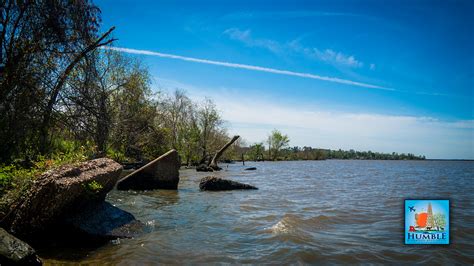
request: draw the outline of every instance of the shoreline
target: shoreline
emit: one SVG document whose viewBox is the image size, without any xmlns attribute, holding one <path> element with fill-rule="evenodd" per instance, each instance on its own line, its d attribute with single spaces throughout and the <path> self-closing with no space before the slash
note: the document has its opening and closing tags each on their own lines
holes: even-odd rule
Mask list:
<svg viewBox="0 0 474 266">
<path fill-rule="evenodd" d="M 467 161 L 474 162 L 474 159 L 423 159 L 415 160 L 417 159 L 412 160 L 394 159 L 352 159 L 354 158 L 348 159 L 338 159 L 334 158 L 334 159 L 311 160 L 279 160 L 271 161 L 273 160 L 257 161 L 253 161 L 249 160 L 249 161 L 246 160 L 245 162 L 281 162 L 302 161 L 326 161 L 330 160 L 349 161 L 351 160 L 356 161 Z M 241 160 L 233 160 L 233 162 L 227 164 L 237 163 L 237 162 L 241 163 L 243 161 Z M 219 162 L 224 164 L 227 162 Z"/>
</svg>

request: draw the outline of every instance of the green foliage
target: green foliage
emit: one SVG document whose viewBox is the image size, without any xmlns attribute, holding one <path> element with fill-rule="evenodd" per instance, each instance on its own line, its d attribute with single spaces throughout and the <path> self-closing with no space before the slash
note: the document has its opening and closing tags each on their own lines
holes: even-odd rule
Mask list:
<svg viewBox="0 0 474 266">
<path fill-rule="evenodd" d="M 137 58 L 107 49 L 96 49 L 102 45 L 112 45 L 109 33 L 99 35 L 100 10 L 90 1 L 31 1 L 26 4 L 21 1 L 7 0 L 1 3 L 3 27 L 9 38 L 0 38 L 1 46 L 0 65 L 4 66 L 0 74 L 0 179 L 0 212 L 21 196 L 41 173 L 57 166 L 93 158 L 107 156 L 119 162 L 152 160 L 172 148 L 176 148 L 187 164 L 195 164 L 213 155 L 228 138 L 222 118 L 213 101 L 209 99 L 199 102 L 192 101 L 183 91 L 178 90 L 170 97 L 164 97 L 159 93 L 153 94 L 151 88 L 151 76 L 147 68 Z M 90 46 L 101 36 L 102 42 L 97 46 Z M 98 187 L 93 184 L 87 188 L 93 190 Z"/>
<path fill-rule="evenodd" d="M 10 165 L 9 166 L 5 166 L 0 168 L 0 195 L 3 195 L 5 191 L 11 188 L 13 178 L 11 173 L 13 172 L 14 168 L 14 166 Z"/>
<path fill-rule="evenodd" d="M 123 162 L 127 161 L 126 157 L 124 153 L 125 152 L 123 152 L 119 150 L 114 150 L 113 148 L 109 147 L 106 154 L 108 158 L 110 158 L 118 162 Z"/>
<path fill-rule="evenodd" d="M 282 149 L 281 153 L 285 160 L 323 160 L 327 158 L 326 153 L 327 150 L 318 149 L 306 146 L 302 148 L 295 146 L 296 147 L 285 148 L 287 149 Z"/>
<path fill-rule="evenodd" d="M 78 56 L 82 56 L 81 51 L 97 38 L 100 18 L 100 10 L 89 0 L 69 1 L 29 1 L 1 0 L 0 5 L 3 36 L 0 39 L 0 62 L 1 68 L 0 75 L 0 162 L 9 164 L 16 158 L 26 156 L 45 155 L 49 152 L 42 144 L 50 140 L 49 130 L 57 116 L 57 110 L 62 108 L 58 97 L 67 98 L 66 88 L 61 81 L 68 72 L 68 65 L 72 64 Z"/>
<path fill-rule="evenodd" d="M 0 217 L 3 217 L 8 211 L 11 205 L 21 199 L 24 194 L 31 185 L 38 172 L 35 168 L 30 169 L 26 169 L 18 166 L 13 165 L 1 166 L 0 169 Z"/>
<path fill-rule="evenodd" d="M 45 156 L 38 156 L 36 161 L 32 162 L 26 160 L 18 161 L 14 164 L 0 166 L 0 217 L 7 213 L 9 209 L 14 203 L 19 201 L 31 186 L 36 178 L 46 171 L 63 165 L 83 161 L 87 159 L 86 155 L 88 152 L 84 146 L 83 146 L 66 151 L 53 153 L 49 158 Z"/>
<path fill-rule="evenodd" d="M 345 151 L 340 149 L 338 150 L 325 150 L 326 158 L 331 159 L 345 159 L 368 160 L 424 160 L 426 156 L 417 156 L 411 153 L 405 154 L 406 153 L 399 154 L 394 152 L 392 153 L 383 153 L 368 151 L 357 151 L 353 150 Z"/>
<path fill-rule="evenodd" d="M 265 148 L 263 143 L 257 143 L 253 145 L 252 144 L 249 148 L 249 150 L 247 153 L 250 160 L 258 161 L 259 160 L 263 160 L 264 158 Z"/>
<path fill-rule="evenodd" d="M 287 135 L 283 135 L 280 131 L 276 130 L 273 130 L 268 138 L 267 142 L 269 145 L 269 150 L 271 160 L 275 160 L 279 159 L 280 151 L 283 148 L 287 147 L 289 143 L 289 138 Z"/>
<path fill-rule="evenodd" d="M 87 193 L 91 195 L 95 195 L 100 192 L 103 188 L 103 186 L 101 184 L 94 180 L 86 184 L 83 184 L 83 186 Z"/>
</svg>

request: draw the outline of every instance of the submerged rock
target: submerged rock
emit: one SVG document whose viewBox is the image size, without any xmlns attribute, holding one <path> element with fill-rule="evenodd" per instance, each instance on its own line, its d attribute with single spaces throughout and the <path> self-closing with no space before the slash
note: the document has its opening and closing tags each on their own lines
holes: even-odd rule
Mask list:
<svg viewBox="0 0 474 266">
<path fill-rule="evenodd" d="M 22 201 L 17 205 L 12 208 L 12 212 L 5 219 L 10 232 L 25 238 L 33 238 L 35 234 L 47 230 L 49 226 L 57 223 L 66 217 L 76 214 L 78 210 L 83 209 L 87 207 L 96 205 L 104 201 L 106 194 L 113 188 L 119 177 L 122 170 L 122 166 L 111 159 L 101 158 L 73 165 L 67 165 L 46 172 L 37 179 Z"/>
<path fill-rule="evenodd" d="M 0 228 L 0 265 L 42 265 L 41 261 L 36 254 L 35 250 L 30 246 L 26 243 L 15 237 L 11 235 L 6 231 L 2 228 Z"/>
<path fill-rule="evenodd" d="M 201 172 L 213 172 L 214 170 L 212 168 L 205 164 L 203 164 L 199 165 L 197 168 L 196 166 L 196 171 Z"/>
<path fill-rule="evenodd" d="M 118 181 L 117 186 L 117 190 L 139 190 L 162 189 L 177 189 L 179 181 L 179 176 L 180 160 L 177 151 L 173 149 L 159 157 L 142 167 Z"/>
<path fill-rule="evenodd" d="M 255 167 L 248 167 L 250 168 L 246 168 L 243 170 L 249 171 L 253 170 L 257 170 L 257 168 Z"/>
<path fill-rule="evenodd" d="M 255 187 L 254 186 L 230 180 L 223 179 L 216 177 L 212 176 L 208 176 L 200 180 L 199 188 L 202 190 L 213 191 L 235 190 L 244 189 L 259 189 Z"/>
<path fill-rule="evenodd" d="M 85 234 L 85 237 L 98 240 L 110 240 L 118 238 L 128 238 L 137 236 L 143 233 L 145 228 L 144 224 L 136 219 L 132 214 L 118 208 L 107 202 L 104 202 L 96 206 L 90 207 L 80 211 L 76 215 L 69 217 L 65 220 L 65 224 L 69 225 L 77 232 Z"/>
</svg>

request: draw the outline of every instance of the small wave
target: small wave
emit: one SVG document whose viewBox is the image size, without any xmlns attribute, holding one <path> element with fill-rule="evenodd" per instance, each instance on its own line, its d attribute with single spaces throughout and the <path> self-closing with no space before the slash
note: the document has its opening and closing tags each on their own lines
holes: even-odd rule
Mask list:
<svg viewBox="0 0 474 266">
<path fill-rule="evenodd" d="M 321 215 L 309 218 L 304 218 L 297 215 L 291 214 L 285 214 L 283 218 L 275 224 L 268 229 L 273 233 L 278 234 L 286 233 L 305 232 L 313 232 L 318 230 L 324 228 L 328 227 L 331 223 L 331 218 L 325 215 Z"/>
<path fill-rule="evenodd" d="M 146 221 L 145 224 L 147 226 L 151 227 L 155 227 L 155 222 L 156 224 L 155 220 L 148 220 L 150 221 Z"/>
<path fill-rule="evenodd" d="M 290 226 L 285 223 L 285 221 L 281 220 L 280 221 L 271 227 L 270 226 L 270 230 L 274 233 L 287 233 L 289 231 L 290 227 Z"/>
</svg>

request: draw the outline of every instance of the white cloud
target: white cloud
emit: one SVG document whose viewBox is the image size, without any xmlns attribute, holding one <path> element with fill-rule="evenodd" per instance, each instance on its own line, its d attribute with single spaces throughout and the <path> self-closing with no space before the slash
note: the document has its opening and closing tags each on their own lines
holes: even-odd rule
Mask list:
<svg viewBox="0 0 474 266">
<path fill-rule="evenodd" d="M 230 39 L 239 41 L 245 44 L 250 47 L 259 47 L 267 49 L 274 53 L 278 54 L 281 53 L 282 49 L 281 45 L 277 42 L 272 40 L 266 39 L 256 39 L 252 38 L 251 33 L 251 31 L 249 30 L 242 31 L 236 28 L 230 28 L 226 30 L 225 29 L 224 34 L 228 35 Z"/>
<path fill-rule="evenodd" d="M 376 66 L 375 64 L 371 63 L 370 66 L 370 70 L 375 70 Z"/>
<path fill-rule="evenodd" d="M 312 48 L 306 47 L 301 45 L 298 39 L 290 42 L 288 44 L 289 49 L 294 52 L 302 54 L 309 58 L 318 59 L 316 60 L 322 61 L 335 66 L 340 66 L 354 68 L 360 68 L 364 66 L 364 64 L 362 61 L 358 60 L 352 55 L 347 55 L 341 52 L 336 51 L 329 49 L 321 50 L 317 48 Z"/>
<path fill-rule="evenodd" d="M 202 99 L 206 96 L 214 95 L 213 99 L 230 125 L 230 133 L 240 135 L 250 143 L 264 141 L 271 130 L 277 128 L 288 134 L 291 140 L 291 145 L 320 147 L 322 148 L 368 150 L 383 152 L 415 153 L 421 155 L 425 155 L 429 158 L 461 158 L 474 159 L 474 120 L 443 121 L 432 117 L 403 116 L 366 113 L 358 113 L 336 112 L 303 105 L 295 106 L 286 106 L 272 102 L 252 99 L 263 99 L 262 95 L 250 95 L 246 93 L 244 98 L 239 91 L 225 88 L 208 90 L 191 86 L 172 81 L 159 79 L 158 83 L 170 88 L 185 88 L 193 99 Z"/>
<path fill-rule="evenodd" d="M 248 30 L 242 31 L 236 28 L 230 28 L 224 31 L 224 34 L 228 35 L 231 39 L 235 40 L 239 40 L 244 42 L 248 42 L 250 38 L 250 30 Z"/>
<path fill-rule="evenodd" d="M 356 59 L 354 55 L 349 55 L 330 49 L 321 50 L 317 48 L 311 48 L 302 46 L 297 39 L 284 45 L 276 41 L 268 39 L 257 39 L 252 37 L 250 29 L 243 31 L 237 28 L 230 28 L 224 31 L 224 34 L 228 35 L 230 39 L 239 41 L 250 47 L 259 47 L 264 48 L 276 54 L 281 54 L 285 49 L 289 52 L 298 53 L 310 58 L 325 62 L 329 64 L 354 68 L 359 68 L 363 67 L 364 63 Z"/>
<path fill-rule="evenodd" d="M 349 80 L 333 77 L 322 76 L 314 74 L 290 71 L 264 67 L 242 64 L 227 62 L 218 61 L 188 57 L 177 55 L 156 52 L 145 50 L 141 50 L 126 48 L 106 46 L 100 48 L 105 49 L 113 50 L 125 53 L 145 55 L 155 56 L 164 58 L 168 58 L 191 62 L 214 65 L 216 65 L 233 68 L 264 72 L 283 75 L 300 77 L 331 82 L 348 85 L 382 90 L 391 91 L 397 91 L 394 89 L 376 85 Z"/>
<path fill-rule="evenodd" d="M 313 48 L 312 52 L 310 49 L 309 54 L 314 56 L 318 58 L 323 61 L 333 64 L 346 66 L 351 67 L 359 68 L 363 66 L 363 63 L 355 59 L 355 57 L 353 56 L 346 55 L 340 52 L 336 52 L 330 49 L 325 49 L 327 50 L 321 51 L 317 48 Z"/>
<path fill-rule="evenodd" d="M 378 20 L 378 18 L 360 14 L 352 13 L 330 12 L 313 11 L 303 10 L 296 10 L 294 11 L 277 11 L 243 12 L 239 12 L 227 14 L 222 17 L 224 19 L 236 20 L 249 19 L 286 19 L 303 18 L 314 17 L 335 16 L 356 17 L 365 18 L 371 20 Z"/>
</svg>

